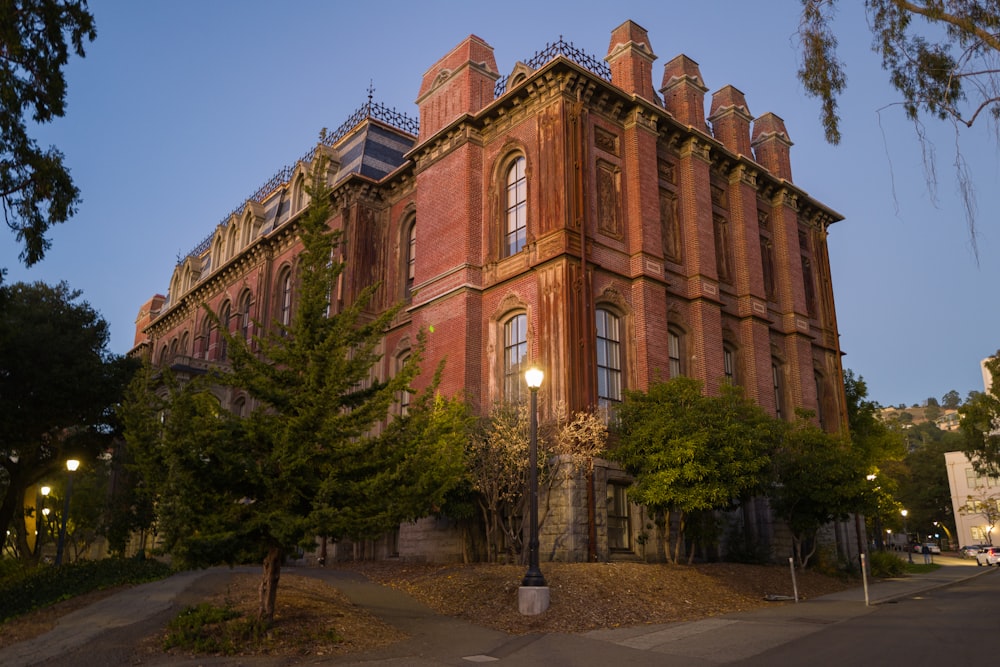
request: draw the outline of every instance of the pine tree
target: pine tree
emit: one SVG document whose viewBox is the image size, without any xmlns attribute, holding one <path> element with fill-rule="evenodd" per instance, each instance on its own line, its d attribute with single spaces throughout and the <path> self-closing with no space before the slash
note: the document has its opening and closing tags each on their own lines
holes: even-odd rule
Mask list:
<svg viewBox="0 0 1000 667">
<path fill-rule="evenodd" d="M 160 464 L 168 479 L 160 481 L 160 516 L 172 553 L 191 565 L 236 561 L 250 557 L 263 557 L 259 620 L 267 625 L 273 621 L 280 569 L 285 554 L 298 547 L 312 547 L 315 535 L 358 539 L 376 536 L 401 523 L 436 512 L 447 494 L 465 475 L 463 447 L 470 420 L 464 403 L 436 396 L 437 376 L 411 403 L 405 415 L 388 416 L 402 392 L 409 392 L 422 360 L 423 335 L 398 373 L 385 381 L 372 377 L 384 333 L 399 311 L 398 305 L 373 316 L 371 305 L 378 286 L 371 285 L 337 313 L 331 309 L 330 294 L 346 265 L 336 259 L 343 238 L 329 227 L 331 212 L 326 160 L 321 141 L 312 163 L 309 207 L 299 223 L 298 233 L 303 249 L 298 259 L 299 287 L 291 325 L 266 327 L 271 332 L 248 341 L 219 327 L 226 339 L 230 368 L 172 390 L 161 446 L 170 456 Z M 249 395 L 254 408 L 246 418 L 236 418 L 208 399 L 211 386 L 226 386 Z"/>
</svg>

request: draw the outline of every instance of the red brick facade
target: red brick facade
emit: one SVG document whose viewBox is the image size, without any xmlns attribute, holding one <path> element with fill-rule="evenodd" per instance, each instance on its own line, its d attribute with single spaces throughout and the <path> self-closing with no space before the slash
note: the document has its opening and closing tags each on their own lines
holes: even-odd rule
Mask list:
<svg viewBox="0 0 1000 667">
<path fill-rule="evenodd" d="M 672 363 L 714 392 L 728 376 L 767 409 L 790 419 L 798 407 L 816 410 L 828 431 L 842 428 L 845 416 L 837 327 L 826 241 L 827 228 L 841 217 L 791 182 L 790 142 L 781 119 L 770 112 L 753 118 L 742 92 L 728 85 L 715 92 L 705 116 L 705 87 L 697 63 L 682 54 L 665 64 L 660 89 L 654 90 L 652 48 L 644 28 L 628 21 L 613 31 L 605 65 L 570 47 L 520 65 L 502 82 L 489 44 L 471 35 L 425 73 L 418 96 L 419 130 L 367 112 L 321 147 L 331 158 L 335 228 L 345 229 L 347 270 L 334 295 L 334 309 L 368 285 L 381 280 L 378 308 L 405 298 L 409 304 L 386 339 L 380 375 L 391 374 L 420 329 L 428 330 L 427 371 L 446 358 L 442 392 L 466 392 L 481 411 L 503 396 L 505 324 L 512 315 L 526 314 L 527 362 L 539 364 L 546 372 L 539 399 L 544 411 L 562 400 L 574 411 L 596 407 L 603 374 L 595 360 L 605 344 L 594 325 L 599 309 L 616 318 L 621 387 L 638 390 L 670 376 Z M 137 324 L 137 349 L 148 350 L 155 363 L 197 367 L 220 362 L 218 335 L 205 329 L 203 303 L 219 312 L 229 303 L 233 331 L 242 330 L 240 307 L 249 299 L 251 320 L 267 326 L 284 312 L 285 276 L 295 275 L 295 222 L 305 203 L 300 184 L 309 166 L 305 162 L 283 173 L 216 229 L 211 239 L 177 266 L 166 301 L 148 303 Z M 507 254 L 509 167 L 524 158 L 524 247 Z M 408 279 L 409 229 L 416 224 L 412 282 Z"/>
</svg>

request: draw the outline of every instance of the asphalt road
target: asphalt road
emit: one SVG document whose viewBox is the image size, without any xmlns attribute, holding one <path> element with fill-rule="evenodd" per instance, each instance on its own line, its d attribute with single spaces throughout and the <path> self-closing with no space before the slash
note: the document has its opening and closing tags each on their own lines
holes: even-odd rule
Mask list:
<svg viewBox="0 0 1000 667">
<path fill-rule="evenodd" d="M 874 612 L 846 620 L 779 646 L 748 659 L 729 664 L 747 667 L 852 667 L 856 665 L 903 665 L 911 667 L 989 663 L 996 651 L 1000 628 L 1000 575 L 979 577 L 879 606 Z"/>
</svg>

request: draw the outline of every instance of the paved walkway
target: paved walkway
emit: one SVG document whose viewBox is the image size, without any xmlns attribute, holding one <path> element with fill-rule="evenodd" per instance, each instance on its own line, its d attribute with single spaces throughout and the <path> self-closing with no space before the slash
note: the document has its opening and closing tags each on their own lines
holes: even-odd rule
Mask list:
<svg viewBox="0 0 1000 667">
<path fill-rule="evenodd" d="M 437 614 L 399 591 L 372 583 L 356 573 L 318 569 L 299 571 L 329 581 L 342 591 L 351 601 L 407 633 L 411 639 L 371 652 L 335 658 L 188 658 L 160 657 L 141 664 L 155 667 L 237 665 L 249 667 L 275 667 L 287 665 L 359 665 L 385 667 L 413 667 L 499 663 L 529 667 L 608 665 L 614 664 L 702 667 L 736 662 L 844 620 L 871 613 L 877 606 L 994 572 L 994 568 L 976 567 L 975 561 L 935 555 L 942 567 L 931 573 L 883 581 L 810 600 L 691 622 L 599 630 L 581 634 L 554 634 L 514 636 Z M 33 640 L 0 650 L 0 666 L 9 667 L 43 666 L 112 667 L 129 664 L 136 636 L 144 636 L 163 626 L 176 611 L 175 604 L 189 604 L 216 577 L 228 576 L 228 567 L 177 574 L 168 579 L 130 588 L 62 618 L 53 630 Z"/>
</svg>

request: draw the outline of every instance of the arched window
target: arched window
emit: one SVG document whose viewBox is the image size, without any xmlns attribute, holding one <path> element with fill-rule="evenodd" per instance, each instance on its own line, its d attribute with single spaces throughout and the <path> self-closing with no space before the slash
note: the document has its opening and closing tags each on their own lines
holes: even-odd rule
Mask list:
<svg viewBox="0 0 1000 667">
<path fill-rule="evenodd" d="M 278 320 L 280 324 L 286 327 L 291 326 L 292 310 L 292 274 L 290 268 L 284 268 L 279 275 L 278 284 L 278 301 L 279 305 L 278 314 Z"/>
<path fill-rule="evenodd" d="M 250 341 L 252 332 L 251 308 L 252 302 L 252 296 L 249 291 L 244 293 L 241 299 L 239 307 L 239 324 L 241 337 L 248 342 Z"/>
<path fill-rule="evenodd" d="M 503 396 L 505 400 L 512 403 L 520 401 L 523 397 L 523 390 L 524 380 L 522 376 L 524 362 L 527 356 L 527 321 L 525 313 L 511 316 L 504 324 L 503 374 L 504 384 L 504 391 Z"/>
<path fill-rule="evenodd" d="M 596 311 L 596 351 L 598 404 L 602 408 L 609 408 L 612 403 L 619 403 L 622 399 L 622 363 L 620 347 L 621 340 L 620 321 L 619 317 L 607 310 L 599 308 Z"/>
<path fill-rule="evenodd" d="M 243 418 L 247 416 L 246 411 L 246 397 L 240 396 L 235 400 L 233 404 L 232 413 L 239 418 Z"/>
<path fill-rule="evenodd" d="M 505 218 L 506 222 L 503 249 L 503 257 L 511 256 L 521 251 L 526 244 L 526 215 L 527 197 L 525 167 L 525 157 L 517 157 L 508 168 L 506 175 L 506 195 Z"/>
<path fill-rule="evenodd" d="M 178 355 L 178 348 L 179 342 L 176 338 L 171 341 L 169 350 L 168 355 L 168 359 L 172 364 Z"/>
<path fill-rule="evenodd" d="M 406 388 L 398 393 L 397 398 L 397 403 L 399 407 L 399 415 L 404 417 L 408 415 L 409 407 L 411 399 L 411 393 Z M 396 373 L 398 373 L 404 368 L 410 357 L 410 352 L 406 351 L 397 357 L 396 362 Z"/>
<path fill-rule="evenodd" d="M 218 349 L 218 359 L 223 362 L 227 357 L 227 341 L 223 331 L 226 335 L 231 333 L 231 304 L 227 301 L 223 306 L 219 316 L 221 329 L 217 345 Z"/>
<path fill-rule="evenodd" d="M 190 342 L 190 335 L 188 331 L 185 331 L 182 335 L 180 341 L 179 353 L 183 356 L 187 356 L 190 352 L 189 344 Z"/>
<path fill-rule="evenodd" d="M 684 343 L 683 334 L 679 329 L 673 328 L 669 328 L 668 333 L 669 378 L 684 376 L 683 351 Z"/>
<path fill-rule="evenodd" d="M 162 367 L 162 366 L 166 365 L 168 353 L 168 349 L 166 343 L 161 348 L 158 360 L 158 365 Z"/>
<path fill-rule="evenodd" d="M 416 220 L 414 219 L 408 223 L 406 239 L 405 270 L 404 297 L 409 300 L 412 296 L 412 290 L 415 278 L 416 256 Z"/>
</svg>

